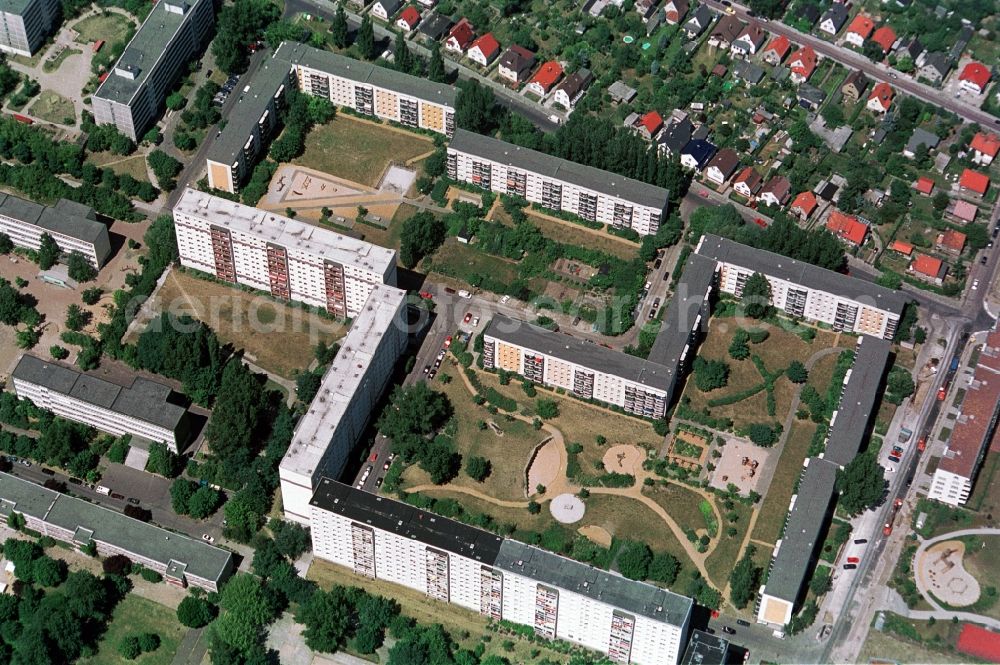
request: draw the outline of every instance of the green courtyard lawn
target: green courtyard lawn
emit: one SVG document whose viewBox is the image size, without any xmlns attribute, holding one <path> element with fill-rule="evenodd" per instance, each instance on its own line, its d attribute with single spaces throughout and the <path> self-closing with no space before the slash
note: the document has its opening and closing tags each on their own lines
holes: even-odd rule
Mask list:
<svg viewBox="0 0 1000 665">
<path fill-rule="evenodd" d="M 292 161 L 296 164 L 315 169 L 354 182 L 374 187 L 390 162 L 402 163 L 434 150 L 433 142 L 430 138 L 396 128 L 357 119 L 340 113 L 334 120 L 324 125 L 313 128 L 306 138 L 306 146 L 304 154 Z"/>
<path fill-rule="evenodd" d="M 966 570 L 976 578 L 980 585 L 980 599 L 972 606 L 961 608 L 962 610 L 1000 619 L 1000 602 L 998 602 L 998 595 L 1000 584 L 1000 559 L 996 556 L 1000 543 L 1000 536 L 967 536 L 960 539 L 965 541 L 966 551 L 962 561 Z"/>
<path fill-rule="evenodd" d="M 706 522 L 699 509 L 700 502 L 704 500 L 702 496 L 676 483 L 661 481 L 653 487 L 644 487 L 643 493 L 665 509 L 683 530 L 691 530 L 700 535 L 707 532 Z"/>
<path fill-rule="evenodd" d="M 50 90 L 43 90 L 28 108 L 27 113 L 42 120 L 52 123 L 58 124 L 75 125 L 76 121 L 75 109 L 72 101 Z"/>
<path fill-rule="evenodd" d="M 795 484 L 802 470 L 802 464 L 808 451 L 811 438 L 817 426 L 810 421 L 795 421 L 781 454 L 775 472 L 765 497 L 762 502 L 759 515 L 752 535 L 753 539 L 773 544 L 777 540 L 786 516 Z"/>
<path fill-rule="evenodd" d="M 138 181 L 147 182 L 151 181 L 148 174 L 145 154 L 136 154 L 125 157 L 108 152 L 97 152 L 88 154 L 88 161 L 100 167 L 108 167 L 118 175 L 129 174 Z"/>
<path fill-rule="evenodd" d="M 360 234 L 364 240 L 382 247 L 392 248 L 398 251 L 400 247 L 400 236 L 402 224 L 420 210 L 416 206 L 404 203 L 399 206 L 387 227 L 383 229 L 372 226 L 359 224 L 354 227 L 354 231 Z"/>
<path fill-rule="evenodd" d="M 753 512 L 753 508 L 737 501 L 734 504 L 733 511 L 738 515 L 738 519 L 731 524 L 727 519 L 727 511 L 718 497 L 716 503 L 722 516 L 722 522 L 719 527 L 719 533 L 715 549 L 705 562 L 706 569 L 710 576 L 712 581 L 720 590 L 724 588 L 737 561 L 743 556 L 742 545 Z M 770 553 L 771 549 L 755 544 L 758 551 L 763 550 L 765 554 L 758 553 L 755 559 L 759 561 L 760 555 L 764 557 L 763 569 L 767 568 L 766 558 Z M 730 537 L 726 531 L 731 527 L 736 528 L 737 533 Z"/>
<path fill-rule="evenodd" d="M 937 621 L 933 623 L 926 621 L 908 619 L 890 612 L 886 612 L 883 630 L 879 632 L 872 628 L 861 651 L 858 655 L 858 662 L 933 663 L 964 663 L 975 662 L 969 656 L 958 653 L 953 647 L 962 628 L 961 624 L 955 624 L 950 621 Z"/>
<path fill-rule="evenodd" d="M 78 34 L 75 41 L 82 44 L 88 44 L 102 39 L 106 42 L 105 48 L 112 44 L 125 40 L 129 33 L 132 23 L 127 17 L 115 12 L 108 11 L 103 13 L 85 18 L 76 23 L 72 27 Z"/>
<path fill-rule="evenodd" d="M 168 665 L 173 661 L 174 655 L 187 629 L 177 621 L 175 610 L 134 594 L 129 594 L 115 608 L 112 620 L 99 644 L 97 653 L 93 657 L 79 661 L 84 665 L 118 665 L 128 663 L 134 663 L 138 665 Z M 126 660 L 116 651 L 120 640 L 129 634 L 154 633 L 160 637 L 161 643 L 156 651 L 144 654 L 135 660 Z"/>
<path fill-rule="evenodd" d="M 624 260 L 630 260 L 638 255 L 638 247 L 635 243 L 599 230 L 593 230 L 571 222 L 561 222 L 534 214 L 530 209 L 524 209 L 529 221 L 539 229 L 543 235 L 550 239 L 563 244 L 582 246 L 599 250 L 618 257 Z M 502 207 L 497 207 L 493 219 L 510 225 L 511 220 Z"/>
</svg>

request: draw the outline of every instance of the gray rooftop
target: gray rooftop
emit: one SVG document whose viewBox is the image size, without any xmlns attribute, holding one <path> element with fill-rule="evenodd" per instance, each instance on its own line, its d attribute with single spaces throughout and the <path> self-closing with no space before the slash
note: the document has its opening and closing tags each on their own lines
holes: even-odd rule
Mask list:
<svg viewBox="0 0 1000 665">
<path fill-rule="evenodd" d="M 22 15 L 32 3 L 32 0 L 0 0 L 0 12 L 2 12 L 17 15 Z"/>
<path fill-rule="evenodd" d="M 693 602 L 690 598 L 676 594 L 644 582 L 630 580 L 616 574 L 510 539 L 504 539 L 494 567 L 527 577 L 538 582 L 581 595 L 647 618 L 676 626 L 683 626 L 691 613 Z"/>
<path fill-rule="evenodd" d="M 52 505 L 60 495 L 60 493 L 5 473 L 0 473 L 0 518 L 6 520 L 13 510 L 33 517 L 42 518 L 46 515 Z"/>
<path fill-rule="evenodd" d="M 107 227 L 95 219 L 94 210 L 88 206 L 65 199 L 60 199 L 52 208 L 11 195 L 0 193 L 0 214 L 17 220 L 36 225 L 48 231 L 85 241 L 95 243 L 103 236 L 107 236 Z"/>
<path fill-rule="evenodd" d="M 727 661 L 727 655 L 730 643 L 726 639 L 695 629 L 691 634 L 680 665 L 725 665 Z"/>
<path fill-rule="evenodd" d="M 560 333 L 555 332 L 497 313 L 493 318 L 484 333 L 488 336 L 566 361 L 578 364 L 593 370 L 620 377 L 626 380 L 668 392 L 672 388 L 676 371 L 674 365 L 662 365 Z"/>
<path fill-rule="evenodd" d="M 414 507 L 399 501 L 367 492 L 328 478 L 322 478 L 310 503 L 322 509 L 341 515 L 347 519 L 424 543 L 432 547 L 463 556 L 492 566 L 501 548 L 502 538 L 492 533 Z"/>
<path fill-rule="evenodd" d="M 824 291 L 871 305 L 900 315 L 906 301 L 902 294 L 869 282 L 838 273 L 768 251 L 755 248 L 711 234 L 707 234 L 702 237 L 697 250 L 701 255 L 758 271 L 775 278 L 782 279 L 810 288 Z"/>
<path fill-rule="evenodd" d="M 83 374 L 67 367 L 26 354 L 21 357 L 12 374 L 13 378 L 47 387 L 51 391 L 57 392 L 91 404 L 170 429 L 175 430 L 185 415 L 187 409 L 167 401 L 171 393 L 171 387 L 136 376 L 130 386 L 123 387 L 92 375 Z"/>
<path fill-rule="evenodd" d="M 811 573 L 814 556 L 821 545 L 826 529 L 828 514 L 832 508 L 838 465 L 818 458 L 810 458 L 800 481 L 798 494 L 793 497 L 794 503 L 788 515 L 784 533 L 777 555 L 772 564 L 765 590 L 766 594 L 792 603 L 796 602 Z"/>
<path fill-rule="evenodd" d="M 681 362 L 685 349 L 689 343 L 691 333 L 698 321 L 697 316 L 702 315 L 701 325 L 707 325 L 709 294 L 714 282 L 717 262 L 697 254 L 691 254 L 686 263 L 683 274 L 664 313 L 661 328 L 648 355 L 649 361 L 669 368 L 677 367 Z"/>
<path fill-rule="evenodd" d="M 196 12 L 194 6 L 207 0 L 162 0 L 154 5 L 148 16 L 129 43 L 109 75 L 96 91 L 95 96 L 122 104 L 129 104 L 137 92 L 147 79 L 150 73 L 191 15 Z M 134 72 L 134 79 L 117 74 L 118 70 L 129 70 Z M 184 9 L 183 14 L 172 10 L 179 7 Z"/>
<path fill-rule="evenodd" d="M 841 400 L 829 433 L 823 458 L 841 466 L 847 465 L 857 455 L 872 417 L 877 412 L 880 395 L 878 390 L 890 355 L 891 343 L 885 340 L 863 335 L 855 352 L 855 359 L 842 394 Z"/>
<path fill-rule="evenodd" d="M 517 168 L 537 173 L 542 176 L 560 180 L 635 203 L 663 210 L 666 206 L 669 198 L 669 190 L 581 164 L 457 128 L 448 148 Z"/>
<path fill-rule="evenodd" d="M 922 144 L 929 149 L 933 149 L 937 147 L 940 141 L 937 135 L 922 128 L 918 127 L 913 130 L 913 132 L 905 148 L 911 152 L 916 152 Z"/>
</svg>

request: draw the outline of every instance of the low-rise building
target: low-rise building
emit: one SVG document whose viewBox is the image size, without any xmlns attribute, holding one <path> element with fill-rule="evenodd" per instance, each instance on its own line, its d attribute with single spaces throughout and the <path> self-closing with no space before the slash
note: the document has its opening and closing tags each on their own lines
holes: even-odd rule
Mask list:
<svg viewBox="0 0 1000 665">
<path fill-rule="evenodd" d="M 967 64 L 963 69 L 959 76 L 960 88 L 975 94 L 980 95 L 984 93 L 991 79 L 991 70 L 981 63 L 973 61 Z"/>
<path fill-rule="evenodd" d="M 779 175 L 771 177 L 763 187 L 760 193 L 759 200 L 766 205 L 778 206 L 782 206 L 786 204 L 790 198 L 791 184 L 787 177 Z"/>
<path fill-rule="evenodd" d="M 498 66 L 498 76 L 515 85 L 525 81 L 535 65 L 535 54 L 527 49 L 518 45 L 511 45 L 501 56 Z"/>
<path fill-rule="evenodd" d="M 791 43 L 785 35 L 779 35 L 773 39 L 766 47 L 762 53 L 762 59 L 769 64 L 777 66 L 783 61 L 791 47 Z"/>
<path fill-rule="evenodd" d="M 454 24 L 450 17 L 444 15 L 435 11 L 428 14 L 422 22 L 418 29 L 419 33 L 432 42 L 438 42 L 447 34 Z"/>
<path fill-rule="evenodd" d="M 700 36 L 713 22 L 715 15 L 706 4 L 699 4 L 693 13 L 684 24 L 683 29 L 689 39 L 694 39 Z"/>
<path fill-rule="evenodd" d="M 984 196 L 989 188 L 990 180 L 989 176 L 983 173 L 966 168 L 963 172 L 959 181 L 960 189 L 964 192 L 970 192 L 980 196 Z"/>
<path fill-rule="evenodd" d="M 767 34 L 756 21 L 751 21 L 741 32 L 737 38 L 731 43 L 730 50 L 732 54 L 746 57 L 755 55 L 765 45 Z"/>
<path fill-rule="evenodd" d="M 694 128 L 690 120 L 685 116 L 683 119 L 675 120 L 668 123 L 657 139 L 659 150 L 669 156 L 679 155 L 691 139 Z"/>
<path fill-rule="evenodd" d="M 371 6 L 370 13 L 374 16 L 384 21 L 389 21 L 399 10 L 403 3 L 403 0 L 375 0 Z"/>
<path fill-rule="evenodd" d="M 938 52 L 932 52 L 924 54 L 922 62 L 918 62 L 918 68 L 917 73 L 918 77 L 926 80 L 934 84 L 939 84 L 947 77 L 951 70 L 955 65 L 955 61 L 948 53 Z"/>
<path fill-rule="evenodd" d="M 841 87 L 842 96 L 854 104 L 865 94 L 869 84 L 869 80 L 866 74 L 860 70 L 853 70 L 847 77 Z"/>
<path fill-rule="evenodd" d="M 944 279 L 947 273 L 948 267 L 941 259 L 920 253 L 915 253 L 908 270 L 916 277 L 922 280 L 939 286 L 943 284 Z"/>
<path fill-rule="evenodd" d="M 405 8 L 400 15 L 396 22 L 397 27 L 407 33 L 413 30 L 419 25 L 421 18 L 419 10 L 412 5 Z"/>
<path fill-rule="evenodd" d="M 472 42 L 467 52 L 467 57 L 478 64 L 482 67 L 487 67 L 500 55 L 500 45 L 492 33 L 486 33 Z"/>
<path fill-rule="evenodd" d="M 865 106 L 874 113 L 884 113 L 888 111 L 892 103 L 894 95 L 894 91 L 888 83 L 880 82 L 874 86 Z"/>
<path fill-rule="evenodd" d="M 555 61 L 547 61 L 541 65 L 529 80 L 525 87 L 525 91 L 531 92 L 539 97 L 545 97 L 561 79 L 563 74 L 563 69 L 559 62 Z"/>
<path fill-rule="evenodd" d="M 593 80 L 593 76 L 590 70 L 582 68 L 566 76 L 556 89 L 553 96 L 555 102 L 567 109 L 573 109 L 582 97 Z"/>
<path fill-rule="evenodd" d="M 717 149 L 715 145 L 704 139 L 698 139 L 692 138 L 683 149 L 681 153 L 681 163 L 685 168 L 699 172 L 705 169 L 716 153 Z"/>
<path fill-rule="evenodd" d="M 35 250 L 39 249 L 43 235 L 50 235 L 64 254 L 81 253 L 94 268 L 100 268 L 111 254 L 111 248 L 107 227 L 96 219 L 93 208 L 62 198 L 53 207 L 45 206 L 9 194 L 0 193 L 0 232 L 8 236 L 15 246 Z"/>
<path fill-rule="evenodd" d="M 733 189 L 742 196 L 748 199 L 753 200 L 762 186 L 763 180 L 759 173 L 752 167 L 746 167 L 735 179 L 733 185 Z"/>
<path fill-rule="evenodd" d="M 839 210 L 834 209 L 829 216 L 826 225 L 826 229 L 842 240 L 855 246 L 862 246 L 867 239 L 870 229 L 869 225 L 863 222 L 854 216 L 845 214 Z"/>
<path fill-rule="evenodd" d="M 1000 138 L 995 134 L 984 132 L 977 132 L 970 143 L 970 148 L 973 154 L 973 161 L 978 164 L 984 166 L 988 166 L 992 163 L 1000 149 Z"/>
<path fill-rule="evenodd" d="M 465 18 L 461 18 L 451 29 L 445 42 L 445 48 L 446 50 L 461 54 L 469 47 L 475 38 L 475 32 L 471 23 Z"/>
<path fill-rule="evenodd" d="M 917 192 L 924 196 L 930 196 L 934 190 L 935 182 L 930 178 L 924 176 L 920 176 L 913 187 Z"/>
<path fill-rule="evenodd" d="M 913 159 L 918 151 L 923 147 L 929 150 L 935 149 L 941 141 L 937 135 L 922 128 L 918 127 L 914 129 L 903 151 L 903 155 L 908 158 Z"/>
<path fill-rule="evenodd" d="M 665 21 L 671 25 L 677 25 L 683 20 L 688 11 L 689 7 L 687 0 L 667 0 L 663 8 Z"/>
<path fill-rule="evenodd" d="M 970 202 L 958 199 L 952 199 L 946 211 L 949 214 L 953 216 L 962 222 L 969 223 L 974 222 L 979 210 L 977 206 Z"/>
<path fill-rule="evenodd" d="M 951 229 L 946 229 L 944 232 L 938 235 L 935 242 L 935 246 L 939 251 L 943 251 L 956 257 L 961 255 L 965 248 L 967 237 L 965 233 Z"/>
<path fill-rule="evenodd" d="M 848 16 L 848 6 L 844 3 L 839 3 L 835 2 L 830 7 L 821 17 L 819 26 L 819 30 L 829 36 L 836 36 L 846 23 Z"/>
<path fill-rule="evenodd" d="M 863 47 L 866 40 L 868 40 L 874 28 L 874 23 L 871 18 L 863 14 L 858 14 L 853 20 L 849 26 L 844 38 L 845 42 L 859 48 Z"/>
<path fill-rule="evenodd" d="M 869 41 L 878 45 L 884 55 L 890 51 L 895 43 L 897 38 L 896 34 L 891 26 L 883 25 L 874 31 Z"/>
<path fill-rule="evenodd" d="M 634 126 L 635 131 L 636 131 L 647 140 L 651 140 L 655 138 L 663 128 L 663 120 L 659 113 L 655 111 L 650 111 L 638 118 Z"/>
<path fill-rule="evenodd" d="M 710 162 L 705 170 L 705 175 L 706 179 L 718 185 L 723 185 L 732 177 L 739 165 L 739 156 L 733 149 L 725 148 L 718 152 Z"/>
<path fill-rule="evenodd" d="M 809 46 L 804 46 L 790 56 L 788 65 L 791 73 L 791 78 L 794 83 L 799 84 L 806 82 L 812 75 L 816 68 L 817 62 L 817 55 L 813 49 Z"/>
<path fill-rule="evenodd" d="M 797 195 L 791 206 L 790 211 L 803 219 L 808 219 L 816 208 L 818 204 L 816 197 L 812 192 L 806 191 Z"/>
<path fill-rule="evenodd" d="M 726 14 L 721 18 L 713 29 L 708 40 L 709 45 L 725 50 L 729 50 L 732 45 L 743 32 L 745 27 L 742 21 L 734 15 Z"/>
</svg>

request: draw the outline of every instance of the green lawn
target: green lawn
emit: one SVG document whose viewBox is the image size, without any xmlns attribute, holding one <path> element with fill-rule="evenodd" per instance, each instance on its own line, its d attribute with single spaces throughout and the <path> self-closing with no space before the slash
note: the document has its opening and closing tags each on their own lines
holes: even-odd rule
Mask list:
<svg viewBox="0 0 1000 665">
<path fill-rule="evenodd" d="M 858 656 L 858 662 L 873 662 L 873 659 L 883 662 L 908 663 L 967 663 L 975 661 L 969 657 L 958 653 L 952 646 L 957 639 L 962 625 L 946 621 L 938 621 L 931 625 L 928 621 L 910 620 L 886 611 L 883 632 L 879 632 L 872 628 L 869 632 L 868 637 Z"/>
<path fill-rule="evenodd" d="M 638 256 L 638 248 L 636 244 L 619 237 L 602 232 L 596 232 L 592 233 L 584 227 L 568 222 L 559 222 L 546 218 L 540 217 L 526 210 L 529 220 L 547 237 L 557 242 L 596 249 L 607 253 L 625 260 L 630 260 Z M 510 222 L 509 216 L 501 208 L 497 208 L 496 219 L 506 223 Z"/>
<path fill-rule="evenodd" d="M 76 41 L 83 44 L 88 44 L 102 39 L 107 42 L 106 46 L 124 40 L 127 36 L 132 25 L 128 18 L 118 13 L 108 12 L 88 17 L 71 26 L 78 34 Z"/>
<path fill-rule="evenodd" d="M 59 124 L 75 125 L 76 117 L 74 105 L 70 100 L 50 90 L 43 90 L 28 108 L 28 114 L 48 122 Z"/>
<path fill-rule="evenodd" d="M 802 464 L 806 456 L 811 438 L 817 426 L 810 421 L 796 421 L 793 425 L 764 500 L 753 533 L 753 539 L 774 544 L 778 537 L 786 516 L 796 480 L 802 471 Z"/>
<path fill-rule="evenodd" d="M 116 665 L 130 663 L 138 665 L 169 665 L 187 629 L 178 622 L 175 611 L 165 606 L 139 596 L 131 594 L 124 598 L 114 610 L 113 618 L 99 644 L 97 653 L 91 658 L 79 661 L 85 665 Z M 146 632 L 158 634 L 162 643 L 156 651 L 144 654 L 134 661 L 125 660 L 118 654 L 117 647 L 120 640 L 127 635 Z"/>
<path fill-rule="evenodd" d="M 647 543 L 654 552 L 665 551 L 676 557 L 684 569 L 681 575 L 691 568 L 691 564 L 683 547 L 670 530 L 651 509 L 633 499 L 618 496 L 593 494 L 585 500 L 586 512 L 582 520 L 572 526 L 579 527 L 595 525 L 607 530 L 614 538 L 642 541 Z"/>
<path fill-rule="evenodd" d="M 459 280 L 467 284 L 472 280 L 474 275 L 487 275 L 499 280 L 509 283 L 517 278 L 518 269 L 515 262 L 481 252 L 452 238 L 448 238 L 438 251 L 431 258 L 432 267 L 430 271 L 439 273 Z"/>
<path fill-rule="evenodd" d="M 125 157 L 107 152 L 92 153 L 88 156 L 88 160 L 98 166 L 111 168 L 117 175 L 128 174 L 137 180 L 146 182 L 150 182 L 146 164 L 146 157 L 141 154 L 137 154 Z"/>
<path fill-rule="evenodd" d="M 400 246 L 400 235 L 402 223 L 420 211 L 417 207 L 403 203 L 397 210 L 387 228 L 383 229 L 367 225 L 358 224 L 354 227 L 354 231 L 359 232 L 364 240 L 382 247 L 392 248 L 398 250 Z"/>
<path fill-rule="evenodd" d="M 331 122 L 311 130 L 306 139 L 306 147 L 303 155 L 293 160 L 295 164 L 312 168 L 342 178 L 369 186 L 375 186 L 389 162 L 402 163 L 433 150 L 434 146 L 430 138 L 389 127 L 358 120 L 342 114 Z"/>
<path fill-rule="evenodd" d="M 739 516 L 735 523 L 729 523 L 726 517 L 727 512 L 717 499 L 717 505 L 722 515 L 722 520 L 718 542 L 715 549 L 705 562 L 705 566 L 713 582 L 719 589 L 723 589 L 735 564 L 743 555 L 741 547 L 752 512 L 752 508 L 739 502 L 734 502 L 734 510 Z M 766 559 L 771 550 L 755 544 L 757 550 L 765 550 L 762 567 L 767 568 Z M 728 536 L 726 532 L 731 525 L 739 531 L 733 536 Z M 755 559 L 760 560 L 760 552 Z"/>
</svg>

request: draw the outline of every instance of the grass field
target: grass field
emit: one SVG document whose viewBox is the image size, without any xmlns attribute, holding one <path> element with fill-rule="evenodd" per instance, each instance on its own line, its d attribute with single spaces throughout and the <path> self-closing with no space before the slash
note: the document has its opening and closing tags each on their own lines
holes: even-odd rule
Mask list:
<svg viewBox="0 0 1000 665">
<path fill-rule="evenodd" d="M 547 237 L 557 242 L 572 245 L 583 246 L 603 251 L 626 260 L 630 260 L 638 255 L 637 245 L 626 240 L 601 231 L 591 232 L 585 227 L 568 222 L 559 222 L 533 214 L 529 210 L 525 210 L 530 221 Z M 503 211 L 502 207 L 497 207 L 496 219 L 507 223 L 511 222 L 509 216 Z"/>
<path fill-rule="evenodd" d="M 721 504 L 717 503 L 723 518 L 717 544 L 715 549 L 704 563 L 713 583 L 721 590 L 725 585 L 736 563 L 743 555 L 741 547 L 753 509 L 739 502 L 734 502 L 734 511 L 740 516 L 735 523 L 729 523 L 726 518 L 727 512 Z M 761 550 L 765 550 L 763 568 L 767 567 L 766 559 L 771 550 L 755 544 L 759 554 L 754 558 L 760 562 Z M 731 526 L 737 529 L 736 535 L 732 536 L 727 535 L 726 531 Z"/>
<path fill-rule="evenodd" d="M 706 524 L 698 508 L 699 503 L 703 500 L 701 496 L 690 490 L 673 483 L 644 488 L 643 493 L 653 499 L 669 513 L 682 529 L 691 529 L 700 534 L 705 532 Z"/>
<path fill-rule="evenodd" d="M 468 283 L 474 274 L 489 275 L 496 279 L 509 283 L 517 278 L 517 267 L 515 262 L 481 252 L 459 242 L 453 238 L 448 238 L 438 251 L 431 258 L 432 265 L 431 270 L 463 281 Z"/>
<path fill-rule="evenodd" d="M 387 228 L 382 229 L 371 226 L 358 224 L 353 229 L 360 234 L 365 241 L 384 247 L 392 248 L 398 251 L 400 247 L 400 235 L 402 223 L 417 213 L 420 209 L 405 203 L 399 206 Z"/>
<path fill-rule="evenodd" d="M 91 658 L 79 661 L 84 665 L 115 665 L 129 663 L 140 665 L 169 665 L 187 629 L 178 622 L 175 611 L 169 608 L 142 597 L 131 594 L 123 599 L 114 610 L 113 618 L 99 644 L 97 653 Z M 144 654 L 135 660 L 126 660 L 119 655 L 117 648 L 119 641 L 128 634 L 147 633 L 156 633 L 162 642 L 156 651 Z"/>
<path fill-rule="evenodd" d="M 286 378 L 293 378 L 297 371 L 307 368 L 313 359 L 314 346 L 320 341 L 328 344 L 342 337 L 346 332 L 344 325 L 300 308 L 282 304 L 262 295 L 248 293 L 230 286 L 207 281 L 181 271 L 173 270 L 157 294 L 161 306 L 158 310 L 189 314 L 209 325 L 223 341 L 245 350 L 248 359 L 264 368 Z"/>
<path fill-rule="evenodd" d="M 88 44 L 102 39 L 111 44 L 124 40 L 128 34 L 132 24 L 125 16 L 117 13 L 109 12 L 88 17 L 71 26 L 78 34 L 76 41 L 83 44 Z"/>
<path fill-rule="evenodd" d="M 582 520 L 573 526 L 578 527 L 596 525 L 605 529 L 616 538 L 636 540 L 646 542 L 655 552 L 666 551 L 675 556 L 685 569 L 690 569 L 691 564 L 684 549 L 671 532 L 660 520 L 654 512 L 646 506 L 630 498 L 607 495 L 592 494 L 586 501 L 586 511 Z"/>
<path fill-rule="evenodd" d="M 305 153 L 293 161 L 298 164 L 369 186 L 375 186 L 390 161 L 401 163 L 433 150 L 434 146 L 431 139 L 408 132 L 355 119 L 345 115 L 339 115 L 336 120 L 315 128 L 307 135 Z"/>
<path fill-rule="evenodd" d="M 43 90 L 28 108 L 28 114 L 51 123 L 72 125 L 76 123 L 75 108 L 70 100 L 50 90 Z"/>
<path fill-rule="evenodd" d="M 867 640 L 858 656 L 858 662 L 872 662 L 871 659 L 877 659 L 882 662 L 911 663 L 964 663 L 977 662 L 969 656 L 962 655 L 952 648 L 961 629 L 961 624 L 954 624 L 950 621 L 936 621 L 933 625 L 926 621 L 907 619 L 887 611 L 883 632 L 876 631 L 873 627 L 869 632 Z"/>
<path fill-rule="evenodd" d="M 97 152 L 88 154 L 88 160 L 98 166 L 111 168 L 116 174 L 121 175 L 127 173 L 137 180 L 146 182 L 150 181 L 146 165 L 146 157 L 141 154 L 137 154 L 125 157 L 108 152 Z"/>
<path fill-rule="evenodd" d="M 971 509 L 986 513 L 994 513 L 1000 506 L 1000 451 L 988 452 L 983 464 L 977 481 L 974 486 L 973 492 L 967 505 Z"/>
<path fill-rule="evenodd" d="M 966 542 L 966 553 L 963 559 L 963 565 L 980 583 L 981 591 L 987 587 L 992 586 L 996 588 L 1000 583 L 1000 559 L 997 558 L 996 553 L 1000 547 L 1000 536 L 977 536 L 964 538 Z M 994 601 L 990 603 L 985 593 L 981 593 L 980 599 L 974 607 L 968 609 L 1000 620 L 1000 604 Z"/>
<path fill-rule="evenodd" d="M 810 421 L 796 421 L 793 425 L 779 460 L 778 465 L 760 509 L 760 514 L 756 522 L 752 537 L 756 540 L 773 544 L 777 539 L 785 518 L 796 480 L 800 474 L 816 425 Z"/>
</svg>

